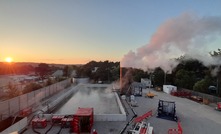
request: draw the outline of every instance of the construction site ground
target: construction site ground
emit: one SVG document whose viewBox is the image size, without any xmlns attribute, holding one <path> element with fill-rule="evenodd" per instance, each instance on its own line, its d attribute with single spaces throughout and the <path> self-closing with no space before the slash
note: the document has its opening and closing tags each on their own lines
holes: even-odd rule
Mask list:
<svg viewBox="0 0 221 134">
<path fill-rule="evenodd" d="M 206 105 L 195 102 L 186 98 L 183 98 L 172 96 L 163 92 L 159 92 L 152 89 L 143 89 L 143 96 L 135 97 L 138 105 L 137 107 L 132 107 L 138 116 L 142 115 L 150 110 L 153 110 L 153 116 L 144 121 L 150 122 L 150 125 L 154 127 L 154 134 L 168 134 L 168 129 L 173 128 L 177 128 L 177 122 L 163 119 L 157 117 L 158 100 L 173 101 L 176 103 L 176 113 L 183 129 L 183 134 L 221 134 L 221 112 L 214 110 L 216 105 Z M 94 122 L 93 128 L 97 130 L 98 134 L 119 134 L 134 115 L 130 107 L 124 99 L 122 102 L 126 109 L 127 114 L 127 121 L 117 122 Z M 47 134 L 53 134 L 58 133 L 60 129 L 60 125 L 55 125 Z M 35 129 L 39 132 L 43 134 L 51 127 L 49 122 L 45 129 Z M 152 98 L 145 97 L 145 94 L 150 91 L 158 96 Z M 34 133 L 30 124 L 24 134 L 29 134 Z M 69 128 L 63 128 L 60 132 L 60 134 L 65 134 L 70 133 Z M 131 129 L 133 122 L 128 126 L 124 132 L 126 134 L 129 129 Z"/>
</svg>

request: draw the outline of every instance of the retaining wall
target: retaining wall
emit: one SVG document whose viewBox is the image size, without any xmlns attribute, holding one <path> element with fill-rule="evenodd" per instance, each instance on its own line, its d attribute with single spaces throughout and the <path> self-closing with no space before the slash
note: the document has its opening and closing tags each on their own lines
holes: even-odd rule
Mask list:
<svg viewBox="0 0 221 134">
<path fill-rule="evenodd" d="M 27 118 L 26 116 L 25 118 L 24 118 L 16 123 L 12 125 L 8 128 L 1 132 L 1 134 L 9 134 L 13 132 L 17 132 L 18 133 L 23 130 L 24 130 L 27 125 L 28 125 Z"/>
<path fill-rule="evenodd" d="M 117 101 L 118 106 L 120 110 L 120 113 L 122 114 L 95 114 L 94 117 L 94 121 L 126 121 L 126 113 L 124 109 L 117 93 L 116 92 L 114 93 Z M 62 95 L 50 104 L 49 103 L 49 107 L 54 107 L 60 103 L 62 101 L 69 97 L 69 95 L 77 91 L 78 87 L 76 85 L 76 87 L 70 90 L 64 94 Z M 40 117 L 43 117 L 47 119 L 47 121 L 51 121 L 52 116 L 55 115 L 66 115 L 64 114 L 39 114 Z M 46 111 L 47 111 L 47 109 L 49 108 L 45 107 L 41 110 Z M 93 85 L 88 85 L 91 86 Z"/>
<path fill-rule="evenodd" d="M 66 88 L 67 85 L 71 83 L 70 79 L 68 79 L 63 81 L 62 81 L 46 87 L 42 88 L 26 94 L 24 94 L 20 96 L 4 101 L 0 102 L 0 120 L 2 120 L 9 117 L 10 116 L 16 116 L 19 112 L 19 111 L 29 107 L 40 104 L 42 100 L 47 98 L 47 97 L 51 96 L 60 91 Z"/>
</svg>

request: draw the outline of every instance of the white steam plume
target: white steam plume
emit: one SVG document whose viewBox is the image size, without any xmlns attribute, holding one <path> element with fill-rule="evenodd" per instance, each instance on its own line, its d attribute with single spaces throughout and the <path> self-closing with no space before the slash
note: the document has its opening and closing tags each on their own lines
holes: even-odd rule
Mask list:
<svg viewBox="0 0 221 134">
<path fill-rule="evenodd" d="M 214 64 L 213 65 L 218 64 L 216 59 L 211 58 L 208 54 L 210 46 L 209 42 L 210 43 L 214 41 L 221 33 L 221 16 L 217 17 L 213 16 L 205 17 L 199 17 L 199 16 L 186 13 L 179 16 L 175 18 L 169 20 L 162 24 L 158 29 L 153 35 L 148 44 L 139 48 L 135 51 L 130 51 L 122 58 L 121 65 L 124 67 L 133 67 L 145 69 L 150 68 L 154 68 L 159 66 L 166 71 L 171 71 L 173 67 L 175 67 L 178 63 L 172 58 L 177 58 L 182 55 L 187 54 L 192 58 L 197 59 L 201 61 L 206 65 Z"/>
</svg>

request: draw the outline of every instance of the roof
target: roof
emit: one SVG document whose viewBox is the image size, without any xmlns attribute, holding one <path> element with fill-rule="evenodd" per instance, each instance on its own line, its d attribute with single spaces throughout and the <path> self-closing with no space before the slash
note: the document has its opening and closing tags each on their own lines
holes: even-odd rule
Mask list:
<svg viewBox="0 0 221 134">
<path fill-rule="evenodd" d="M 82 116 L 89 116 L 93 114 L 93 108 L 78 108 L 77 112 L 73 115 Z"/>
</svg>

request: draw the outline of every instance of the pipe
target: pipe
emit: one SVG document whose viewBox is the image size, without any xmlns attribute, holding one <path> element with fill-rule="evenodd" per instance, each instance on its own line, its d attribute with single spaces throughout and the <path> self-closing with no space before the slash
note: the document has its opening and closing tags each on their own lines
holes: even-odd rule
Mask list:
<svg viewBox="0 0 221 134">
<path fill-rule="evenodd" d="M 41 134 L 41 133 L 35 130 L 33 126 L 32 128 L 33 132 L 38 133 L 36 134 Z"/>
<path fill-rule="evenodd" d="M 45 133 L 46 134 L 51 130 L 54 125 L 54 122 L 51 126 Z"/>
<path fill-rule="evenodd" d="M 16 115 L 13 119 L 11 126 L 12 125 L 13 125 L 18 115 Z"/>
<path fill-rule="evenodd" d="M 59 134 L 60 134 L 64 126 L 61 126 L 60 130 L 56 133 Z"/>
</svg>

